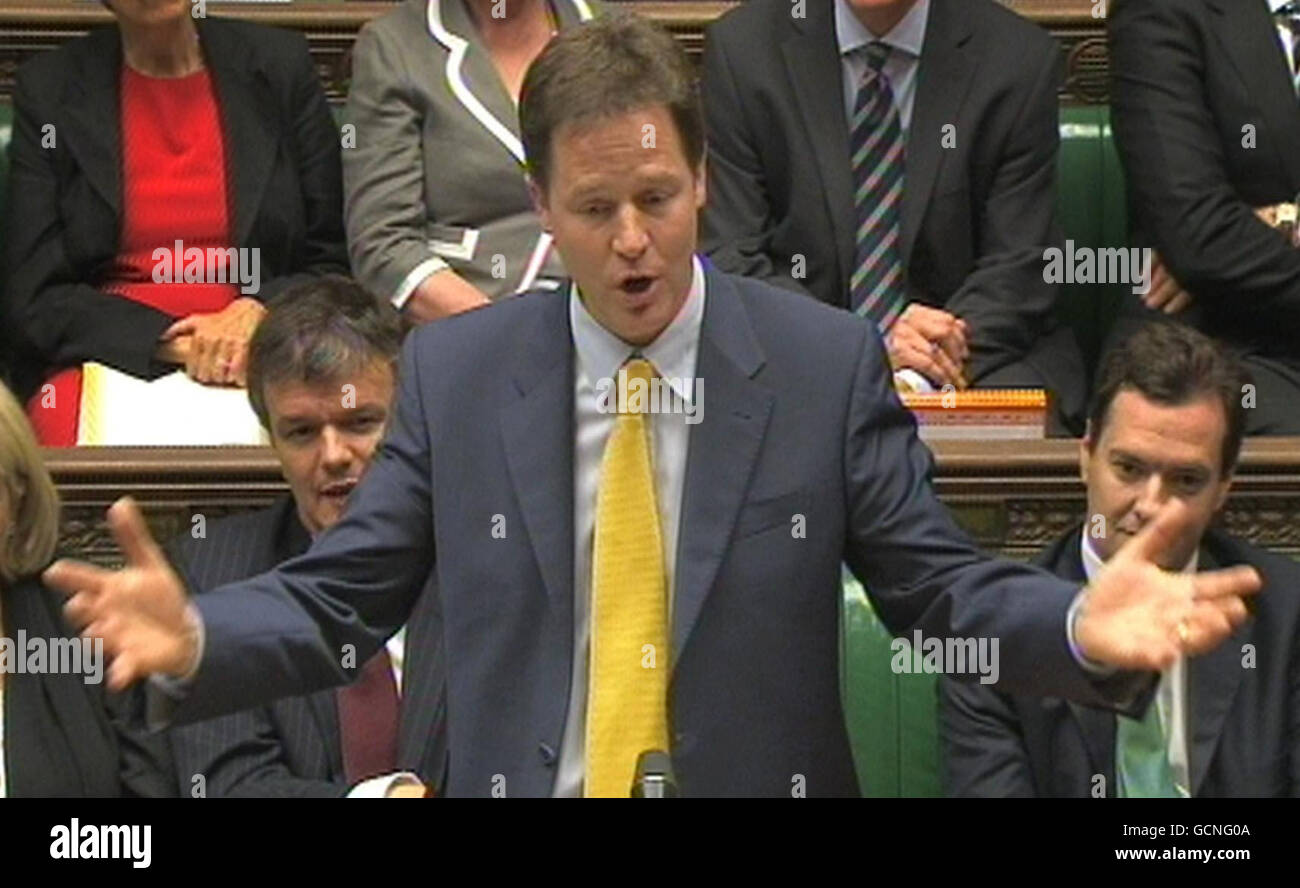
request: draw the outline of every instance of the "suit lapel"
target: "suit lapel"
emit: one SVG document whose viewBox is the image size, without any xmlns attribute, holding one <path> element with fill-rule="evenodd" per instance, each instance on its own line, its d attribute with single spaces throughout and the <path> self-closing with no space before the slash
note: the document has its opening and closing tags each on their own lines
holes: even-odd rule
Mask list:
<svg viewBox="0 0 1300 888">
<path fill-rule="evenodd" d="M 281 133 L 282 115 L 275 105 L 272 89 L 266 74 L 249 56 L 246 46 L 235 39 L 221 24 L 199 19 L 197 25 L 206 63 L 211 73 L 223 124 L 223 138 L 228 180 L 227 191 L 233 212 L 230 220 L 232 244 L 238 246 L 246 245 L 277 155 Z"/>
<path fill-rule="evenodd" d="M 917 83 L 905 149 L 905 181 L 901 211 L 900 247 L 904 264 L 907 265 L 945 152 L 940 142 L 943 125 L 956 123 L 961 105 L 972 79 L 975 62 L 967 44 L 971 34 L 964 0 L 932 0 L 917 75 Z"/>
<path fill-rule="evenodd" d="M 1300 153 L 1293 149 L 1300 144 L 1300 106 L 1275 25 L 1267 6 L 1262 2 L 1241 2 L 1237 0 L 1207 0 L 1219 17 L 1219 26 L 1213 29 L 1222 42 L 1233 65 L 1246 86 L 1248 94 L 1254 98 L 1270 130 L 1278 135 L 1273 144 L 1278 161 L 1287 172 L 1292 190 L 1300 186 Z"/>
<path fill-rule="evenodd" d="M 573 403 L 574 395 L 573 348 L 567 313 L 568 283 L 553 292 L 529 294 L 528 299 L 545 303 L 536 316 L 536 325 L 515 361 L 510 401 L 498 414 L 511 479 L 544 583 L 558 613 L 571 615 L 573 580 L 573 449 Z"/>
<path fill-rule="evenodd" d="M 116 26 L 93 31 L 89 36 L 87 51 L 78 56 L 79 74 L 69 85 L 63 98 L 69 132 L 58 135 L 85 173 L 85 178 L 111 209 L 120 229 L 122 205 L 122 158 L 120 116 L 120 91 L 122 56 L 120 40 Z"/>
<path fill-rule="evenodd" d="M 685 647 L 722 562 L 758 456 L 775 400 L 771 392 L 753 378 L 764 365 L 764 356 L 747 318 L 740 292 L 728 278 L 715 271 L 706 271 L 706 302 L 697 357 L 697 376 L 708 384 L 708 413 L 690 432 L 673 594 L 672 662 L 675 666 Z"/>
<path fill-rule="evenodd" d="M 1206 654 L 1188 659 L 1186 663 L 1187 688 L 1186 701 L 1187 746 L 1190 792 L 1193 797 L 1198 794 L 1216 750 L 1226 718 L 1238 690 L 1243 672 L 1241 662 L 1242 646 L 1252 640 L 1255 619 L 1252 614 L 1236 629 L 1232 636 Z M 1206 549 L 1202 548 L 1199 561 L 1199 570 L 1212 570 L 1221 566 Z"/>
<path fill-rule="evenodd" d="M 835 34 L 832 2 L 815 4 L 808 19 L 792 18 L 795 33 L 781 45 L 784 60 L 796 100 L 804 119 L 806 133 L 811 141 L 821 182 L 821 190 L 839 258 L 842 298 L 847 305 L 848 280 L 854 261 L 854 192 L 850 160 L 848 127 L 843 106 L 843 73 Z"/>
</svg>

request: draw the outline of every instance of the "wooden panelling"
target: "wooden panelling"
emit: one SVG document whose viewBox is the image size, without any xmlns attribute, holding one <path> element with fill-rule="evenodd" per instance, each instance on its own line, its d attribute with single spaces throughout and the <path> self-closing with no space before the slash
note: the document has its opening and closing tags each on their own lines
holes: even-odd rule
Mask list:
<svg viewBox="0 0 1300 888">
<path fill-rule="evenodd" d="M 86 448 L 46 451 L 46 460 L 64 499 L 63 551 L 100 563 L 113 564 L 118 557 L 104 522 L 104 510 L 118 497 L 129 494 L 141 502 L 160 539 L 191 530 L 196 514 L 209 521 L 219 516 L 264 505 L 287 490 L 271 452 L 261 448 Z M 1085 515 L 1084 491 L 1078 477 L 1078 441 L 1067 440 L 1015 443 L 985 441 L 936 443 L 935 489 L 963 526 L 985 549 L 1024 559 L 1048 544 Z M 1300 556 L 1300 438 L 1248 440 L 1222 523 L 1229 531 L 1265 547 Z"/>
</svg>

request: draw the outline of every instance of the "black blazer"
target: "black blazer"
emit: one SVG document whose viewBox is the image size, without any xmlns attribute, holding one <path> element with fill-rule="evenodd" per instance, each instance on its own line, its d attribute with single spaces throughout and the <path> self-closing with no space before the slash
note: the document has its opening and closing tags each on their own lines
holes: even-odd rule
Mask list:
<svg viewBox="0 0 1300 888">
<path fill-rule="evenodd" d="M 166 745 L 161 735 L 149 736 L 126 729 L 126 725 L 138 720 L 143 697 L 139 690 L 122 695 L 106 695 L 103 684 L 86 684 L 84 674 L 11 672 L 4 676 L 3 709 L 3 749 L 7 797 L 101 797 L 136 796 L 159 797 L 175 795 Z M 0 589 L 5 634 L 16 640 L 22 630 L 28 639 L 77 638 L 62 621 L 58 594 L 47 591 L 33 578 Z"/>
<path fill-rule="evenodd" d="M 906 148 L 900 237 L 910 300 L 938 307 L 965 318 L 971 328 L 974 381 L 1016 360 L 1029 362 L 1056 392 L 1061 412 L 1072 418 L 1082 410 L 1084 395 L 1083 367 L 1075 341 L 1052 317 L 1058 288 L 1043 281 L 1043 249 L 1059 240 L 1054 197 L 1058 136 L 1056 89 L 1061 77 L 1060 52 L 1052 38 L 1033 24 L 987 0 L 931 0 Z M 703 82 L 709 141 L 709 198 L 704 217 L 704 248 L 720 268 L 787 287 L 802 287 L 822 301 L 847 308 L 856 222 L 841 69 L 831 0 L 808 3 L 806 18 L 793 18 L 788 0 L 748 0 L 708 29 Z M 956 147 L 942 148 L 943 126 L 955 124 Z M 795 255 L 806 258 L 805 279 L 793 280 Z"/>
<path fill-rule="evenodd" d="M 1256 600 L 1256 612 L 1215 650 L 1187 661 L 1187 736 L 1191 793 L 1198 797 L 1300 796 L 1300 565 L 1285 557 L 1250 546 L 1213 529 L 1204 536 L 1197 566 L 1205 570 L 1241 564 L 1256 567 L 1265 583 Z M 955 796 L 1091 797 L 1094 775 L 1104 775 L 1107 796 L 1115 795 L 1115 721 L 1112 713 L 1060 700 L 1005 694 L 988 686 L 943 679 L 940 693 L 946 791 Z M 1035 561 L 1063 578 L 1082 583 L 1085 576 L 1081 556 L 1081 527 L 1076 526 Z M 1254 667 L 1243 667 L 1248 650 L 1254 651 Z"/>
<path fill-rule="evenodd" d="M 158 375 L 170 368 L 152 360 L 159 336 L 173 320 L 165 313 L 95 289 L 118 250 L 123 213 L 120 101 L 121 40 L 117 27 L 106 27 L 28 60 L 19 70 L 15 85 L 6 235 L 7 280 L 3 296 L 4 316 L 22 351 L 14 369 L 16 387 L 26 396 L 54 369 L 94 359 L 142 378 Z M 309 273 L 346 272 L 339 137 L 302 35 L 242 22 L 202 19 L 196 22 L 206 63 L 211 72 L 223 120 L 233 246 L 260 248 L 262 287 L 256 297 L 266 302 Z M 45 124 L 54 125 L 54 147 L 42 148 Z"/>
<path fill-rule="evenodd" d="M 1117 146 L 1125 172 L 1134 242 L 1157 249 L 1178 281 L 1196 297 L 1196 308 L 1185 316 L 1196 326 L 1241 348 L 1300 360 L 1296 329 L 1300 322 L 1300 251 L 1254 216 L 1253 207 L 1293 201 L 1300 190 L 1300 108 L 1279 36 L 1265 3 L 1234 0 L 1128 0 L 1116 4 L 1109 21 L 1112 118 Z"/>
<path fill-rule="evenodd" d="M 263 707 L 171 730 L 171 741 L 181 795 L 193 795 L 196 775 L 204 775 L 206 797 L 248 796 L 340 797 L 349 790 L 343 767 L 335 691 L 331 690 L 282 699 Z M 208 526 L 205 540 L 184 535 L 168 547 L 174 561 L 183 569 L 193 589 L 209 589 L 261 573 L 309 549 L 311 538 L 299 519 L 293 498 L 287 495 L 265 510 L 219 520 Z M 437 593 L 432 582 L 415 607 L 407 626 L 398 756 L 398 768 L 418 773 L 426 784 L 441 788 L 446 765 L 445 710 L 441 618 Z"/>
</svg>

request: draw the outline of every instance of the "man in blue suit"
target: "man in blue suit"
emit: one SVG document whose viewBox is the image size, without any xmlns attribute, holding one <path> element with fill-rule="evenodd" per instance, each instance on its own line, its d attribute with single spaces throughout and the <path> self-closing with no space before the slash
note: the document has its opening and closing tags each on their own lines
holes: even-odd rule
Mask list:
<svg viewBox="0 0 1300 888">
<path fill-rule="evenodd" d="M 1208 650 L 1246 616 L 1242 597 L 1259 583 L 1252 570 L 1169 577 L 1154 562 L 1184 517 L 1172 506 L 1084 589 L 1033 568 L 989 559 L 959 531 L 930 489 L 931 458 L 895 395 L 881 340 L 866 322 L 791 293 L 704 268 L 696 258 L 697 214 L 705 199 L 703 123 L 690 65 L 668 34 L 636 17 L 613 15 L 557 36 L 528 72 L 521 103 L 521 125 L 539 210 L 575 282 L 554 293 L 538 292 L 421 328 L 406 342 L 392 429 L 342 519 L 303 555 L 268 573 L 188 599 L 129 504 L 109 510 L 129 567 L 114 573 L 64 562 L 47 571 L 47 582 L 70 594 L 67 616 L 88 635 L 104 636 L 113 687 L 161 673 L 160 713 L 179 723 L 341 682 L 340 650 L 367 657 L 405 620 L 429 572 L 436 571 L 442 602 L 447 670 L 448 795 L 627 795 L 640 750 L 668 750 L 682 795 L 855 795 L 857 787 L 839 696 L 838 626 L 842 562 L 863 580 L 887 626 L 930 636 L 999 640 L 1003 688 L 1131 709 L 1149 698 L 1154 670 L 1183 653 Z M 647 365 L 671 390 L 648 420 L 622 395 L 617 416 L 607 409 L 612 380 L 639 376 Z"/>
</svg>

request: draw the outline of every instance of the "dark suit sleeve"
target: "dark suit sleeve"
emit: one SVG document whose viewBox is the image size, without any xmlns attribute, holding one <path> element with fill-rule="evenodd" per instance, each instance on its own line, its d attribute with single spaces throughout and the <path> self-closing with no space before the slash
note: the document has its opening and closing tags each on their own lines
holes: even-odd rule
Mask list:
<svg viewBox="0 0 1300 888">
<path fill-rule="evenodd" d="M 1207 62 L 1201 36 L 1193 34 L 1182 12 L 1163 0 L 1117 3 L 1110 20 L 1111 105 L 1116 142 L 1126 175 L 1132 213 L 1180 284 L 1200 298 L 1233 298 L 1240 310 L 1267 313 L 1276 321 L 1300 322 L 1300 253 L 1254 215 L 1253 208 L 1239 197 L 1228 178 L 1224 147 L 1206 98 L 1202 69 Z"/>
<path fill-rule="evenodd" d="M 703 62 L 702 95 L 705 110 L 708 148 L 707 165 L 708 198 L 703 213 L 702 247 L 717 266 L 727 272 L 758 279 L 797 292 L 808 294 L 789 273 L 791 257 L 775 261 L 770 254 L 775 222 L 771 209 L 764 171 L 732 72 L 732 67 L 722 40 L 711 35 L 706 43 Z"/>
<path fill-rule="evenodd" d="M 161 335 L 173 320 L 168 314 L 133 301 L 99 291 L 85 280 L 65 249 L 64 197 L 54 159 L 62 147 L 42 148 L 42 127 L 51 119 L 50 96 L 56 93 L 45 81 L 46 69 L 19 71 L 14 96 L 14 117 L 7 198 L 5 320 L 24 347 L 44 364 L 57 367 L 72 366 L 92 359 L 138 377 L 151 378 L 172 369 L 152 358 Z M 55 129 L 53 136 L 56 140 L 67 138 L 68 134 Z"/>
<path fill-rule="evenodd" d="M 1300 798 L 1300 644 L 1292 643 L 1292 652 L 1288 678 L 1287 743 L 1289 751 L 1289 771 L 1290 785 L 1288 789 L 1288 795 L 1293 798 Z"/>
<path fill-rule="evenodd" d="M 944 793 L 950 797 L 1036 797 L 1030 761 L 1013 705 L 1006 697 L 989 687 L 975 683 L 959 683 L 945 677 L 940 679 L 940 730 L 943 747 Z"/>
<path fill-rule="evenodd" d="M 1059 53 L 1053 42 L 1038 59 L 1037 66 L 1017 80 L 1023 91 L 1014 100 L 1023 110 L 1005 135 L 1005 141 L 975 223 L 976 266 L 944 304 L 945 310 L 967 321 L 970 329 L 971 371 L 975 380 L 1028 354 L 1049 321 L 1059 289 L 1044 278 L 1044 250 L 1060 239 L 1055 213 L 1056 166 L 1059 147 L 1057 91 L 1062 75 Z"/>
<path fill-rule="evenodd" d="M 198 672 L 183 695 L 153 694 L 150 722 L 186 723 L 238 711 L 276 699 L 346 683 L 356 677 L 341 664 L 344 657 L 363 664 L 407 620 L 434 564 L 434 539 L 430 493 L 431 453 L 421 395 L 419 345 L 427 339 L 418 332 L 408 338 L 401 361 L 393 424 L 340 522 L 316 539 L 310 551 L 254 578 L 195 596 L 195 604 L 204 622 L 205 648 Z"/>
<path fill-rule="evenodd" d="M 893 390 L 881 340 L 870 325 L 862 324 L 862 347 L 848 404 L 844 458 L 847 522 L 844 560 L 865 587 L 881 620 L 895 635 L 920 629 L 925 637 L 984 639 L 997 644 L 998 688 L 1008 693 L 1060 697 L 1107 708 L 1132 705 L 1151 676 L 1121 671 L 1104 680 L 1085 672 L 1069 651 L 1066 636 L 1066 613 L 1079 588 L 1038 568 L 985 556 L 957 526 L 934 494 L 930 481 L 933 469 L 931 454 L 917 437 L 915 420 L 901 405 Z M 974 673 L 956 677 L 973 681 Z"/>
<path fill-rule="evenodd" d="M 346 243 L 343 226 L 343 206 L 340 138 L 318 75 L 313 66 L 304 37 L 296 36 L 290 66 L 291 90 L 286 114 L 292 114 L 293 154 L 298 166 L 298 180 L 302 195 L 306 225 L 303 241 L 295 252 L 296 263 L 293 272 L 265 281 L 257 297 L 267 303 L 286 289 L 322 273 L 349 273 Z"/>
<path fill-rule="evenodd" d="M 173 729 L 170 733 L 172 750 L 182 796 L 194 796 L 198 785 L 196 777 L 201 774 L 203 793 L 206 798 L 239 797 L 254 798 L 277 797 L 337 798 L 345 796 L 349 789 L 345 783 L 296 776 L 291 770 L 280 739 L 282 727 L 276 724 L 269 709 L 260 708 Z M 295 730 L 311 730 L 309 726 L 297 726 Z"/>
</svg>

